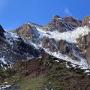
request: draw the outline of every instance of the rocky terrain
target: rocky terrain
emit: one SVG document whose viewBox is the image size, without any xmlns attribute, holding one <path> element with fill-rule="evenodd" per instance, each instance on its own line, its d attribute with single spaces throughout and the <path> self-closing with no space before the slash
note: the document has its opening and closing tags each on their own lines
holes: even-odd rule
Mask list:
<svg viewBox="0 0 90 90">
<path fill-rule="evenodd" d="M 42 88 L 37 90 L 42 90 L 43 87 L 45 90 L 52 90 L 50 89 L 45 89 L 45 88 L 49 88 L 48 85 L 50 84 L 54 90 L 85 90 L 89 90 L 90 86 L 89 84 L 90 80 L 89 74 L 90 72 L 90 17 L 88 16 L 83 19 L 84 20 L 79 20 L 72 17 L 63 17 L 63 18 L 57 15 L 46 25 L 44 25 L 44 26 L 29 22 L 29 23 L 24 24 L 11 32 L 8 32 L 1 27 L 3 26 L 0 26 L 0 75 L 1 80 L 0 82 L 3 83 L 6 81 L 11 85 L 16 82 L 21 85 L 21 90 L 36 90 L 34 84 L 30 87 L 28 83 L 33 83 L 28 81 L 30 81 L 30 79 L 34 79 L 32 81 L 36 78 L 42 80 L 41 87 Z M 27 82 L 26 86 L 22 88 L 23 83 L 24 83 Z M 37 80 L 34 81 L 38 84 Z M 53 80 L 54 81 L 56 82 L 54 84 Z M 74 83 L 74 84 L 71 83 L 75 82 Z M 84 88 L 81 87 L 84 86 Z"/>
<path fill-rule="evenodd" d="M 72 17 L 66 17 L 62 18 L 58 16 L 55 16 L 54 18 L 48 25 L 42 26 L 33 23 L 29 23 L 25 24 L 20 27 L 16 29 L 16 33 L 27 43 L 31 43 L 38 48 L 40 48 L 44 50 L 45 52 L 58 58 L 61 59 L 68 61 L 72 63 L 80 66 L 85 69 L 89 68 L 89 54 L 87 52 L 89 45 L 89 36 L 90 32 L 89 27 L 89 17 L 84 17 L 86 18 L 82 21 L 75 19 Z"/>
</svg>

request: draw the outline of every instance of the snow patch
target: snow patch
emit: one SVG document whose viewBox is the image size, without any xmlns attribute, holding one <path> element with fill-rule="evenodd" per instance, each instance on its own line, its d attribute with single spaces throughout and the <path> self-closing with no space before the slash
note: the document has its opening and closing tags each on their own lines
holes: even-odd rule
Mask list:
<svg viewBox="0 0 90 90">
<path fill-rule="evenodd" d="M 1 85 L 0 88 L 0 90 L 3 90 L 10 87 L 12 85 Z"/>
<path fill-rule="evenodd" d="M 36 27 L 36 28 L 38 31 L 40 35 L 39 37 L 42 38 L 45 36 L 49 37 L 48 36 L 47 33 L 48 32 L 39 27 Z"/>
<path fill-rule="evenodd" d="M 77 43 L 77 39 L 83 36 L 88 35 L 89 32 L 90 34 L 90 29 L 89 28 L 85 26 L 86 27 L 79 27 L 76 29 L 72 31 L 69 31 L 61 33 L 56 30 L 51 32 L 50 31 L 47 33 L 51 34 L 47 37 L 52 38 L 53 38 L 57 40 L 65 40 L 70 43 Z"/>
<path fill-rule="evenodd" d="M 9 32 L 5 32 L 4 34 L 8 43 L 12 45 L 14 40 L 16 40 L 20 37 L 18 37 L 17 34 Z"/>
<path fill-rule="evenodd" d="M 79 61 L 74 60 L 69 57 L 69 56 L 62 54 L 59 52 L 52 52 L 49 50 L 44 48 L 45 52 L 46 52 L 51 55 L 57 58 L 70 62 L 75 65 L 79 65 L 81 67 L 79 68 L 85 69 L 89 69 L 89 67 L 85 59 L 81 58 L 81 60 Z"/>
<path fill-rule="evenodd" d="M 1 59 L 0 57 L 0 61 L 4 64 L 8 64 L 7 63 L 4 58 L 3 56 Z"/>
<path fill-rule="evenodd" d="M 89 19 L 89 23 L 90 25 L 90 21 Z"/>
</svg>

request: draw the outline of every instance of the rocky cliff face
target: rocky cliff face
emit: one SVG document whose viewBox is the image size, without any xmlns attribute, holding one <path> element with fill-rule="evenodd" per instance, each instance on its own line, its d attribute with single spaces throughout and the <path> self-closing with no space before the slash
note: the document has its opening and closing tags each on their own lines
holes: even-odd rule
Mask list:
<svg viewBox="0 0 90 90">
<path fill-rule="evenodd" d="M 86 34 L 88 35 L 82 36 L 79 38 L 78 38 L 77 42 L 79 43 L 77 43 L 79 48 L 80 48 L 81 51 L 82 49 L 82 53 L 85 54 L 86 58 L 88 63 L 90 64 L 90 33 Z M 82 26 L 86 26 L 90 28 L 90 16 L 88 16 L 84 18 L 82 22 Z"/>
<path fill-rule="evenodd" d="M 49 29 L 49 30 L 53 30 L 57 29 L 59 32 L 70 31 L 76 28 L 77 27 L 81 26 L 82 22 L 82 21 L 74 19 L 73 17 L 66 17 L 62 18 L 58 16 L 55 16 L 53 19 L 47 26 Z"/>
<path fill-rule="evenodd" d="M 87 61 L 90 65 L 90 33 L 87 35 L 83 36 L 78 39 L 78 44 L 77 42 L 78 46 L 82 52 L 85 56 L 87 60 Z"/>
</svg>

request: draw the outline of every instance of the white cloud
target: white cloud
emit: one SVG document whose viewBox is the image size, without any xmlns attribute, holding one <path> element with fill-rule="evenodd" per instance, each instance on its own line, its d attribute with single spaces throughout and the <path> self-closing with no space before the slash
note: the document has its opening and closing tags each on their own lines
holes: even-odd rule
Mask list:
<svg viewBox="0 0 90 90">
<path fill-rule="evenodd" d="M 72 14 L 69 8 L 65 8 L 64 12 L 67 16 L 68 15 L 72 16 Z"/>
</svg>

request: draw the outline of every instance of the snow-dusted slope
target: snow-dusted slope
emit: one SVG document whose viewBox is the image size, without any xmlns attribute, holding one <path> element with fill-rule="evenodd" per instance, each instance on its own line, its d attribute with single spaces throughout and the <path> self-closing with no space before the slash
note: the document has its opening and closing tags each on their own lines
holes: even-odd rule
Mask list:
<svg viewBox="0 0 90 90">
<path fill-rule="evenodd" d="M 50 48 L 47 48 L 42 45 L 43 44 L 42 39 L 46 38 L 51 39 L 53 39 L 57 42 L 61 40 L 63 40 L 67 42 L 68 43 L 77 44 L 77 39 L 84 36 L 89 34 L 90 33 L 90 29 L 86 26 L 82 27 L 79 27 L 73 30 L 74 31 L 61 32 L 61 33 L 56 30 L 54 31 L 46 31 L 41 28 L 39 27 L 41 26 L 35 26 L 37 31 L 38 31 L 39 35 L 39 41 L 40 42 L 36 43 L 32 41 L 33 45 L 34 43 L 35 48 L 36 46 L 44 49 L 46 53 L 47 53 L 55 57 L 63 60 L 68 61 L 75 65 L 80 65 L 78 66 L 84 69 L 89 69 L 89 66 L 86 59 L 80 55 L 80 51 L 78 51 L 74 49 L 73 50 L 73 46 L 71 46 L 72 48 L 72 52 L 70 53 L 72 53 L 75 58 L 76 56 L 76 59 L 74 59 L 67 54 L 64 54 L 60 53 L 60 51 L 59 50 L 55 51 L 50 51 Z"/>
<path fill-rule="evenodd" d="M 13 45 L 13 42 L 18 40 L 19 36 L 17 34 L 10 32 L 5 32 L 4 35 L 6 39 L 6 40 L 9 44 Z"/>
<path fill-rule="evenodd" d="M 8 67 L 12 67 L 9 65 L 13 64 L 18 60 L 25 60 L 33 58 L 38 57 L 40 53 L 40 51 L 36 49 L 33 45 L 30 44 L 30 45 L 26 43 L 16 34 L 11 32 L 5 32 L 7 31 L 3 32 L 3 36 L 0 35 L 0 67 L 4 67 L 4 68 Z"/>
<path fill-rule="evenodd" d="M 90 69 L 89 65 L 90 65 L 90 63 L 88 63 L 86 56 L 86 51 L 87 53 L 86 47 L 90 45 L 90 39 L 89 41 L 90 35 L 90 29 L 88 25 L 84 26 L 86 25 L 82 25 L 82 21 L 77 20 L 71 17 L 68 17 L 61 19 L 60 18 L 56 16 L 52 21 L 52 22 L 45 26 L 37 25 L 39 24 L 29 23 L 25 24 L 15 30 L 16 34 L 11 32 L 7 32 L 3 30 L 3 28 L 1 28 L 0 37 L 1 42 L 0 45 L 0 59 L 1 63 L 5 64 L 10 63 L 13 61 L 14 62 L 18 59 L 29 59 L 40 56 L 43 51 L 44 53 L 44 51 L 50 55 L 51 55 L 62 60 L 70 62 L 74 65 L 78 65 L 80 67 L 84 69 Z M 85 45 L 84 46 L 82 42 L 84 41 L 84 45 L 85 43 L 87 44 Z M 85 22 L 83 23 L 85 24 Z M 85 49 L 82 49 L 83 48 Z M 88 55 L 89 57 L 89 54 Z"/>
<path fill-rule="evenodd" d="M 17 32 L 17 35 L 12 33 L 5 33 L 5 37 L 6 37 L 6 39 L 10 45 L 12 45 L 14 50 L 15 50 L 15 53 L 16 53 L 16 51 L 19 52 L 22 55 L 24 56 L 25 55 L 27 58 L 29 57 L 30 58 L 30 56 L 29 53 L 32 53 L 32 51 L 30 51 L 29 47 L 24 46 L 24 47 L 21 47 L 22 45 L 20 44 L 21 46 L 19 46 L 20 48 L 17 47 L 18 49 L 16 49 L 16 50 L 14 48 L 15 47 L 15 44 L 16 42 L 15 41 L 17 41 L 18 43 L 19 37 L 22 39 L 22 41 L 24 41 L 24 43 L 26 43 L 27 45 L 33 46 L 35 50 L 36 49 L 36 50 L 42 50 L 43 49 L 45 52 L 48 53 L 49 55 L 51 55 L 57 58 L 59 58 L 60 60 L 65 60 L 65 61 L 71 62 L 72 64 L 77 65 L 80 67 L 84 69 L 88 69 L 89 68 L 89 65 L 85 56 L 85 54 L 83 54 L 79 47 L 79 49 L 77 43 L 78 43 L 77 41 L 80 37 L 83 37 L 89 34 L 90 33 L 90 29 L 87 26 L 83 26 L 83 27 L 77 27 L 77 28 L 75 28 L 73 30 L 67 30 L 67 31 L 60 32 L 60 30 L 56 29 L 55 30 L 50 30 L 45 28 L 45 27 L 38 25 L 37 24 L 29 23 L 22 26 L 19 29 L 18 28 L 16 32 Z M 22 50 L 24 50 L 25 51 L 25 53 L 23 53 L 20 51 L 21 49 L 22 48 Z M 37 53 L 33 52 L 33 54 L 37 54 Z M 27 55 L 27 50 L 29 52 Z M 19 51 L 18 49 L 20 49 Z M 18 37 L 18 36 L 20 36 Z M 60 22 L 61 23 L 61 22 Z M 65 27 L 66 28 L 66 27 Z M 14 42 L 13 41 L 14 41 Z M 16 45 L 17 46 L 17 45 Z M 32 50 L 32 49 L 31 49 Z"/>
<path fill-rule="evenodd" d="M 66 40 L 68 42 L 73 43 L 77 43 L 77 39 L 81 37 L 89 34 L 90 33 L 90 29 L 86 26 L 82 27 L 79 27 L 72 31 L 63 32 L 61 33 L 56 30 L 54 31 L 45 31 L 37 27 L 38 32 L 39 30 L 40 36 L 44 36 L 43 37 L 45 36 L 50 38 L 54 38 L 56 40 Z"/>
</svg>

